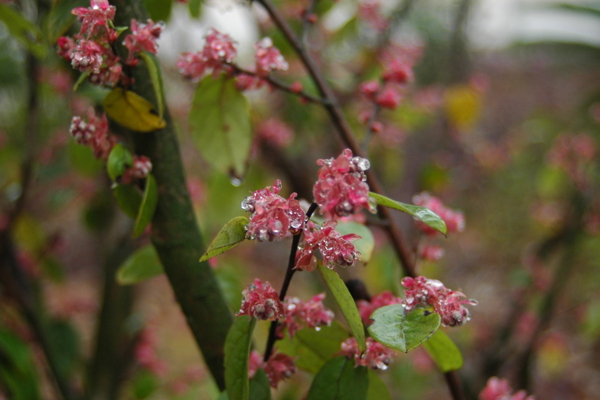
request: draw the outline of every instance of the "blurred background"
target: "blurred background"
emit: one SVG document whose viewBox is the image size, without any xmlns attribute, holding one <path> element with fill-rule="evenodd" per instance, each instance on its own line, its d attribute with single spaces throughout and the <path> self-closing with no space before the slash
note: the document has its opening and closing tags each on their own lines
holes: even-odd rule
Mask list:
<svg viewBox="0 0 600 400">
<path fill-rule="evenodd" d="M 467 325 L 446 330 L 462 351 L 466 362 L 460 373 L 468 399 L 475 399 L 489 377 L 498 376 L 542 399 L 600 399 L 600 218 L 598 152 L 600 125 L 600 1 L 488 0 L 319 0 L 314 11 L 318 18 L 304 33 L 305 43 L 317 59 L 390 197 L 409 203 L 414 195 L 427 191 L 466 216 L 466 229 L 447 238 L 421 236 L 409 216 L 396 215 L 410 246 L 416 252 L 432 245 L 445 253 L 437 261 L 420 257 L 418 272 L 478 300 Z M 76 144 L 68 132 L 71 118 L 99 105 L 106 91 L 84 82 L 73 92 L 78 74 L 54 53 L 57 37 L 78 31 L 69 10 L 88 3 L 81 1 L 22 1 L 3 2 L 2 6 L 17 9 L 43 33 L 40 41 L 23 40 L 0 21 L 0 220 L 2 268 L 17 264 L 22 282 L 9 282 L 0 274 L 0 373 L 0 399 L 59 399 L 48 374 L 48 363 L 35 332 L 41 329 L 54 348 L 57 366 L 79 390 L 85 387 L 100 399 L 213 399 L 218 396 L 164 274 L 134 285 L 121 285 L 114 279 L 117 269 L 149 241 L 148 236 L 131 239 L 132 221 L 117 209 L 104 168 L 89 148 Z M 324 110 L 294 96 L 265 88 L 246 93 L 250 100 L 254 137 L 245 177 L 232 177 L 213 168 L 194 147 L 187 118 L 196 85 L 182 78 L 175 65 L 181 52 L 201 50 L 207 30 L 213 26 L 238 41 L 238 64 L 251 66 L 255 41 L 269 35 L 290 65 L 287 72 L 276 75 L 284 82 L 300 81 L 308 92 L 316 92 L 295 54 L 259 6 L 235 1 L 205 1 L 196 13 L 184 2 L 145 0 L 153 19 L 166 21 L 158 52 L 170 110 L 177 124 L 188 184 L 200 227 L 208 242 L 228 220 L 243 213 L 238 205 L 250 192 L 282 180 L 284 197 L 293 192 L 311 202 L 318 158 L 335 157 L 343 148 Z M 290 240 L 274 243 L 245 243 L 211 261 L 233 312 L 238 311 L 242 291 L 256 276 L 278 288 L 283 280 Z M 423 349 L 398 355 L 390 368 L 380 374 L 397 400 L 450 398 L 442 377 Z M 414 80 L 401 90 L 400 106 L 377 114 L 383 128 L 371 135 L 363 117 L 374 107 L 358 90 L 360 83 L 380 77 L 386 52 L 405 55 L 414 67 Z M 373 295 L 387 289 L 399 296 L 402 270 L 383 230 L 372 223 L 375 247 L 371 261 L 339 272 L 345 279 L 360 278 Z M 273 393 L 276 399 L 300 399 L 312 376 L 301 371 Z M 306 297 L 326 290 L 318 278 L 304 272 L 294 278 L 291 295 Z M 310 2 L 304 0 L 280 0 L 275 2 L 296 29 L 301 29 L 300 15 Z M 268 326 L 259 324 L 254 343 L 262 350 Z M 8 374 L 5 360 L 19 360 L 19 376 Z M 26 312 L 15 299 L 14 288 L 32 305 Z"/>
</svg>

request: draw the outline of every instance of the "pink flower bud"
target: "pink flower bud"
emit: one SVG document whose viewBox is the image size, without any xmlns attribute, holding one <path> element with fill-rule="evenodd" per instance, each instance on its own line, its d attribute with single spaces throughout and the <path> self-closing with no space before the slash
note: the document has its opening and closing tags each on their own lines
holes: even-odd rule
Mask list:
<svg viewBox="0 0 600 400">
<path fill-rule="evenodd" d="M 397 108 L 400 103 L 401 99 L 400 93 L 394 88 L 387 86 L 379 95 L 376 99 L 376 103 L 382 107 L 386 108 L 393 109 Z"/>
<path fill-rule="evenodd" d="M 302 92 L 303 88 L 303 84 L 298 81 L 294 81 L 291 85 L 290 87 L 293 92 L 298 93 Z"/>
<path fill-rule="evenodd" d="M 280 353 L 275 353 L 264 363 L 263 368 L 266 373 L 270 383 L 271 387 L 276 388 L 280 382 L 289 378 L 296 372 L 296 367 L 292 358 L 286 354 Z"/>
<path fill-rule="evenodd" d="M 243 298 L 240 310 L 237 315 L 247 315 L 262 320 L 269 320 L 273 321 L 283 317 L 283 305 L 279 299 L 279 295 L 277 293 L 268 282 L 262 283 L 257 277 L 251 285 L 242 292 Z"/>
<path fill-rule="evenodd" d="M 386 370 L 391 362 L 394 355 L 393 351 L 382 344 L 369 337 L 366 340 L 367 348 L 363 355 L 359 348 L 355 338 L 353 337 L 345 340 L 341 345 L 341 354 L 349 358 L 353 358 L 356 366 L 364 366 L 376 370 Z"/>
<path fill-rule="evenodd" d="M 512 389 L 509 384 L 507 380 L 496 378 L 498 377 L 491 377 L 488 381 L 485 388 L 480 392 L 479 396 L 479 400 L 535 400 L 535 396 L 527 396 L 526 392 L 522 390 L 516 393 L 512 394 Z"/>
<path fill-rule="evenodd" d="M 127 35 L 122 44 L 130 51 L 126 63 L 129 65 L 134 66 L 138 64 L 137 54 L 142 51 L 146 51 L 156 55 L 158 48 L 156 41 L 159 37 L 163 28 L 163 23 L 154 23 L 152 20 L 148 19 L 146 24 L 140 24 L 135 19 L 131 19 L 131 34 Z"/>
<path fill-rule="evenodd" d="M 279 325 L 278 330 L 279 336 L 283 336 L 283 332 L 286 327 L 290 337 L 294 337 L 297 330 L 303 327 L 319 329 L 323 326 L 329 326 L 334 318 L 334 313 L 330 310 L 324 307 L 322 302 L 325 297 L 324 293 L 313 296 L 309 301 L 303 301 L 295 297 L 289 297 L 284 300 L 284 312 L 285 316 L 283 322 Z"/>
<path fill-rule="evenodd" d="M 256 73 L 260 76 L 267 76 L 271 71 L 280 70 L 288 70 L 288 64 L 284 59 L 279 50 L 273 46 L 272 40 L 268 37 L 262 38 L 262 40 L 255 44 Z"/>
<path fill-rule="evenodd" d="M 378 92 L 380 88 L 380 84 L 379 81 L 375 80 L 370 80 L 372 81 L 365 82 L 361 84 L 359 88 L 362 94 L 364 94 L 368 99 L 373 100 L 375 96 Z"/>
</svg>

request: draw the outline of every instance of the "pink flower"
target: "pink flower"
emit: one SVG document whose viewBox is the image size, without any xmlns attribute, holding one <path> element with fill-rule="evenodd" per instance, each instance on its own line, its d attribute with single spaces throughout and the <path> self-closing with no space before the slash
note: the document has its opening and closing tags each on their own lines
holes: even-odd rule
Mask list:
<svg viewBox="0 0 600 400">
<path fill-rule="evenodd" d="M 444 249 L 438 246 L 434 245 L 427 245 L 422 248 L 419 251 L 420 256 L 424 259 L 430 261 L 436 261 L 440 259 L 444 256 L 445 252 Z"/>
<path fill-rule="evenodd" d="M 91 0 L 90 2 L 91 6 L 87 8 L 83 7 L 78 7 L 72 10 L 72 14 L 76 15 L 81 23 L 81 34 L 88 38 L 92 38 L 112 42 L 117 38 L 118 34 L 115 30 L 110 27 L 109 22 L 113 20 L 116 10 L 115 6 L 109 5 L 108 0 Z"/>
<path fill-rule="evenodd" d="M 293 359 L 289 356 L 282 353 L 275 353 L 263 364 L 263 368 L 266 373 L 272 388 L 277 388 L 279 382 L 289 378 L 296 372 L 296 367 Z"/>
<path fill-rule="evenodd" d="M 402 304 L 402 298 L 396 297 L 389 291 L 385 291 L 373 297 L 372 297 L 371 301 L 361 300 L 357 301 L 357 306 L 362 320 L 365 325 L 369 325 L 369 320 L 373 312 L 378 309 L 385 306 L 395 304 Z"/>
<path fill-rule="evenodd" d="M 84 72 L 99 74 L 104 62 L 104 56 L 108 50 L 94 41 L 86 40 L 79 40 L 71 50 L 69 54 L 70 56 L 72 67 L 81 71 Z"/>
<path fill-rule="evenodd" d="M 413 197 L 414 204 L 428 208 L 442 218 L 446 224 L 448 233 L 461 232 L 465 229 L 465 220 L 462 212 L 453 210 L 444 206 L 440 199 L 432 196 L 428 192 L 424 192 Z M 439 232 L 423 223 L 419 221 L 416 222 L 418 228 L 428 235 L 437 235 Z"/>
<path fill-rule="evenodd" d="M 63 36 L 58 38 L 57 43 L 58 47 L 57 54 L 61 57 L 65 58 L 67 61 L 71 62 L 72 56 L 72 52 L 75 46 L 75 41 L 69 37 Z"/>
<path fill-rule="evenodd" d="M 256 73 L 260 76 L 267 76 L 271 71 L 280 70 L 288 70 L 288 64 L 284 59 L 279 50 L 273 46 L 272 40 L 267 36 L 255 44 L 256 54 L 255 52 Z"/>
<path fill-rule="evenodd" d="M 294 234 L 298 233 L 303 227 L 305 219 L 305 214 L 297 200 L 295 200 L 296 193 L 292 193 L 287 200 L 277 194 L 281 188 L 281 183 L 278 179 L 274 185 L 254 192 L 242 201 L 241 208 L 244 210 L 252 213 L 249 224 L 245 227 L 247 231 L 246 235 L 248 239 L 255 239 L 261 242 L 266 241 L 281 240 L 285 235 L 289 231 Z"/>
<path fill-rule="evenodd" d="M 283 331 L 286 327 L 290 337 L 294 337 L 295 333 L 302 327 L 319 329 L 323 326 L 329 326 L 334 318 L 334 313 L 330 310 L 324 307 L 322 301 L 325 297 L 324 293 L 312 297 L 311 300 L 304 302 L 295 297 L 286 298 L 284 302 L 284 320 L 278 327 L 279 336 L 283 337 Z"/>
<path fill-rule="evenodd" d="M 116 138 L 108 133 L 108 121 L 105 114 L 99 119 L 95 114 L 93 108 L 88 109 L 88 123 L 84 122 L 81 117 L 77 116 L 73 117 L 71 122 L 70 131 L 77 143 L 86 145 L 91 147 L 94 152 L 96 158 L 107 159 L 110 152 L 117 142 Z"/>
<path fill-rule="evenodd" d="M 466 323 L 469 319 L 469 311 L 463 306 L 464 304 L 477 305 L 477 301 L 471 299 L 467 299 L 463 293 L 450 290 L 443 285 L 443 283 L 437 280 L 428 279 L 422 276 L 414 278 L 408 277 L 403 278 L 401 283 L 405 288 L 405 297 L 406 313 L 410 312 L 418 305 L 429 305 L 433 307 L 435 312 L 440 314 L 443 326 L 458 326 Z"/>
<path fill-rule="evenodd" d="M 270 118 L 265 121 L 261 122 L 257 129 L 257 134 L 266 141 L 278 147 L 286 147 L 290 145 L 293 139 L 294 134 L 291 128 L 284 122 L 276 118 Z"/>
<path fill-rule="evenodd" d="M 370 80 L 372 81 L 365 82 L 360 85 L 359 89 L 368 99 L 373 100 L 375 96 L 378 92 L 380 88 L 380 83 L 376 80 Z"/>
<path fill-rule="evenodd" d="M 314 254 L 318 249 L 323 259 L 323 260 L 330 269 L 335 265 L 348 266 L 354 266 L 360 255 L 351 241 L 359 239 L 361 237 L 355 234 L 342 235 L 335 230 L 336 222 L 328 219 L 320 228 L 310 220 L 307 224 L 307 228 L 304 232 L 305 237 L 304 241 L 300 246 L 296 258 L 296 264 L 295 269 L 313 271 L 316 267 L 317 260 Z"/>
<path fill-rule="evenodd" d="M 263 79 L 252 75 L 246 74 L 238 74 L 236 77 L 236 88 L 241 91 L 251 90 L 255 90 L 260 88 L 266 83 Z"/>
<path fill-rule="evenodd" d="M 277 293 L 268 282 L 262 283 L 257 277 L 252 284 L 242 292 L 243 298 L 240 310 L 237 315 L 247 315 L 262 320 L 269 320 L 273 321 L 283 317 L 283 305 L 281 302 Z"/>
<path fill-rule="evenodd" d="M 303 87 L 302 83 L 298 81 L 294 81 L 290 86 L 290 88 L 294 93 L 298 93 L 302 92 L 303 88 Z"/>
<path fill-rule="evenodd" d="M 376 97 L 376 102 L 379 106 L 390 109 L 396 109 L 400 103 L 401 99 L 401 95 L 396 88 L 388 86 Z"/>
<path fill-rule="evenodd" d="M 212 69 L 214 74 L 218 74 L 222 71 L 229 72 L 231 67 L 226 64 L 231 63 L 237 54 L 235 43 L 230 36 L 221 33 L 215 29 L 210 29 L 206 38 L 206 42 L 201 52 L 191 53 L 187 52 L 182 54 L 177 63 L 177 67 L 184 77 L 197 82 L 204 74 L 207 69 Z"/>
<path fill-rule="evenodd" d="M 145 156 L 134 156 L 133 166 L 127 169 L 124 173 L 121 178 L 121 182 L 125 184 L 132 183 L 136 179 L 145 179 L 152 169 L 152 164 L 149 158 Z"/>
<path fill-rule="evenodd" d="M 509 384 L 507 380 L 496 378 L 498 377 L 491 377 L 488 381 L 485 388 L 480 392 L 479 396 L 479 400 L 533 400 L 536 398 L 532 396 L 527 397 L 526 392 L 522 390 L 516 393 L 512 394 L 512 389 Z"/>
<path fill-rule="evenodd" d="M 126 63 L 129 65 L 134 66 L 138 64 L 138 59 L 135 58 L 138 53 L 144 50 L 153 54 L 157 54 L 158 46 L 156 42 L 162 31 L 163 27 L 163 23 L 154 23 L 152 20 L 148 19 L 146 24 L 139 24 L 135 19 L 131 19 L 131 34 L 127 35 L 122 44 L 130 51 Z"/>
<path fill-rule="evenodd" d="M 400 84 L 404 84 L 412 80 L 413 76 L 412 63 L 404 57 L 394 57 L 387 63 L 386 68 L 382 76 L 384 80 Z"/>
<path fill-rule="evenodd" d="M 386 370 L 391 362 L 394 355 L 393 351 L 370 337 L 366 338 L 366 350 L 364 354 L 362 354 L 355 339 L 353 336 L 341 343 L 341 354 L 349 358 L 354 358 L 355 364 L 357 366 L 364 366 L 376 370 Z"/>
<path fill-rule="evenodd" d="M 248 375 L 249 379 L 252 379 L 256 373 L 261 367 L 262 369 L 263 362 L 263 358 L 258 351 L 254 350 L 252 350 L 249 357 L 248 368 Z"/>
<path fill-rule="evenodd" d="M 346 149 L 335 159 L 321 159 L 316 162 L 321 166 L 318 176 L 318 180 L 315 184 L 313 190 L 314 197 L 320 208 L 321 213 L 325 214 L 326 218 L 331 219 L 337 217 L 346 216 L 359 212 L 363 206 L 374 212 L 375 208 L 369 201 L 369 187 L 366 182 L 365 172 L 371 166 L 367 159 L 352 156 L 352 150 Z"/>
</svg>

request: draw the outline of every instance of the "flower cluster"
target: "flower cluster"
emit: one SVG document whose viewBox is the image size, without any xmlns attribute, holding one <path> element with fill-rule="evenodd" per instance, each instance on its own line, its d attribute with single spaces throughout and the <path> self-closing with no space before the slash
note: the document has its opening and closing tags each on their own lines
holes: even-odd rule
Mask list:
<svg viewBox="0 0 600 400">
<path fill-rule="evenodd" d="M 550 163 L 564 170 L 573 181 L 580 187 L 585 187 L 588 179 L 589 163 L 598 155 L 596 143 L 592 136 L 584 133 L 578 134 L 561 134 L 556 138 L 548 155 Z"/>
<path fill-rule="evenodd" d="M 286 147 L 290 145 L 293 139 L 294 134 L 290 127 L 282 121 L 276 118 L 269 118 L 261 123 L 257 128 L 256 133 L 261 139 L 277 147 Z"/>
<path fill-rule="evenodd" d="M 304 232 L 305 237 L 303 242 L 300 246 L 297 255 L 295 268 L 301 270 L 313 271 L 316 267 L 317 260 L 314 252 L 318 250 L 324 261 L 329 268 L 333 268 L 335 264 L 343 266 L 354 266 L 360 255 L 351 241 L 362 238 L 355 234 L 342 235 L 335 230 L 337 223 L 332 220 L 328 220 L 320 227 L 309 221 Z"/>
<path fill-rule="evenodd" d="M 117 142 L 115 137 L 109 134 L 108 129 L 108 121 L 104 113 L 100 119 L 95 114 L 93 108 L 88 109 L 88 123 L 84 122 L 80 116 L 74 116 L 71 121 L 70 132 L 77 143 L 89 146 L 94 152 L 95 157 L 106 160 L 110 152 Z"/>
<path fill-rule="evenodd" d="M 72 12 L 81 22 L 81 31 L 72 38 L 68 37 L 59 37 L 58 42 L 58 54 L 70 62 L 73 68 L 87 74 L 91 82 L 109 87 L 113 87 L 120 83 L 125 84 L 129 83 L 129 79 L 123 72 L 123 68 L 119 57 L 113 50 L 113 44 L 119 35 L 113 24 L 116 8 L 109 4 L 107 0 L 90 0 L 90 7 L 76 7 Z M 140 24 L 132 19 L 131 26 L 132 33 L 125 38 L 124 44 L 130 51 L 127 64 L 136 65 L 138 61 L 135 57 L 140 51 L 145 50 L 155 54 L 157 50 L 156 40 L 162 31 L 162 26 L 149 20 L 147 24 Z"/>
<path fill-rule="evenodd" d="M 385 306 L 395 304 L 399 304 L 403 302 L 401 298 L 395 297 L 390 291 L 385 291 L 373 297 L 372 297 L 370 301 L 360 300 L 356 303 L 363 323 L 367 326 L 369 325 L 369 320 L 373 312 L 378 309 Z"/>
<path fill-rule="evenodd" d="M 305 219 L 305 214 L 296 198 L 296 193 L 292 193 L 287 200 L 277 194 L 281 188 L 281 183 L 278 179 L 273 186 L 253 192 L 251 196 L 246 197 L 241 204 L 241 208 L 246 211 L 251 212 L 250 222 L 246 227 L 246 237 L 251 240 L 255 239 L 261 242 L 266 241 L 281 240 L 289 230 L 293 234 L 299 233 L 303 227 Z"/>
<path fill-rule="evenodd" d="M 461 232 L 465 229 L 465 221 L 463 213 L 446 207 L 439 198 L 432 196 L 428 192 L 423 192 L 413 197 L 414 204 L 428 208 L 442 218 L 446 224 L 448 233 Z M 416 221 L 418 228 L 426 234 L 432 236 L 438 234 L 439 232 L 420 221 Z"/>
<path fill-rule="evenodd" d="M 438 246 L 434 245 L 430 245 L 428 244 L 419 249 L 419 256 L 426 260 L 431 261 L 436 261 L 442 258 L 445 253 L 444 249 Z"/>
<path fill-rule="evenodd" d="M 187 52 L 182 54 L 177 63 L 180 73 L 186 78 L 195 81 L 200 80 L 207 70 L 212 70 L 213 74 L 217 75 L 221 72 L 231 73 L 231 64 L 237 53 L 236 44 L 230 36 L 222 33 L 214 29 L 210 29 L 205 39 L 205 45 L 201 51 L 194 53 Z"/>
<path fill-rule="evenodd" d="M 318 159 L 317 164 L 321 166 L 318 175 L 318 180 L 315 184 L 313 190 L 315 201 L 319 206 L 321 213 L 325 214 L 327 219 L 333 219 L 337 217 L 346 216 L 359 212 L 363 206 L 374 212 L 374 207 L 369 201 L 369 187 L 366 182 L 365 172 L 370 166 L 369 160 L 358 157 L 353 157 L 351 150 L 345 149 L 339 157 L 330 159 Z"/>
<path fill-rule="evenodd" d="M 479 400 L 534 400 L 535 396 L 527 396 L 527 393 L 523 390 L 517 392 L 513 394 L 510 386 L 507 380 L 496 378 L 498 377 L 491 377 L 488 381 L 485 388 L 479 393 Z"/>
<path fill-rule="evenodd" d="M 283 312 L 284 308 L 277 293 L 268 282 L 262 283 L 260 279 L 256 278 L 252 284 L 242 292 L 243 298 L 240 310 L 237 315 L 247 315 L 260 320 L 269 320 L 274 321 L 284 316 Z"/>
<path fill-rule="evenodd" d="M 324 293 L 313 296 L 309 301 L 303 301 L 296 297 L 286 298 L 284 304 L 284 319 L 278 327 L 279 336 L 283 337 L 283 331 L 286 327 L 290 337 L 294 337 L 296 332 L 302 327 L 313 328 L 318 330 L 323 326 L 329 326 L 333 320 L 335 314 L 330 310 L 325 308 L 322 302 L 325 297 Z"/>
<path fill-rule="evenodd" d="M 278 49 L 274 47 L 271 38 L 265 37 L 255 44 L 255 58 L 256 74 L 263 77 L 269 75 L 269 72 L 279 70 L 284 71 L 288 69 L 288 64 L 280 53 Z"/>
<path fill-rule="evenodd" d="M 366 340 L 366 350 L 363 354 L 359 348 L 355 338 L 352 337 L 341 343 L 341 354 L 349 358 L 353 358 L 356 366 L 364 366 L 376 370 L 386 370 L 391 362 L 394 355 L 393 351 L 382 344 L 369 337 Z"/>
<path fill-rule="evenodd" d="M 412 311 L 418 304 L 432 306 L 435 312 L 440 314 L 443 326 L 458 326 L 466 323 L 469 319 L 469 310 L 463 306 L 466 304 L 471 305 L 477 305 L 477 301 L 472 299 L 467 299 L 463 293 L 451 290 L 445 287 L 441 281 L 426 278 L 422 276 L 415 277 L 417 278 L 406 277 L 402 279 L 402 284 L 405 288 L 405 298 L 404 302 L 407 312 Z"/>
<path fill-rule="evenodd" d="M 254 350 L 250 353 L 248 365 L 248 373 L 249 379 L 252 379 L 258 370 L 262 368 L 267 375 L 271 387 L 276 388 L 280 382 L 292 376 L 297 370 L 293 359 L 289 356 L 282 353 L 275 353 L 265 362 L 257 351 Z"/>
<path fill-rule="evenodd" d="M 126 184 L 131 184 L 134 180 L 138 179 L 142 179 L 146 178 L 152 169 L 152 164 L 149 158 L 145 156 L 141 156 L 133 155 L 133 165 L 125 171 L 121 177 L 121 183 Z"/>
</svg>

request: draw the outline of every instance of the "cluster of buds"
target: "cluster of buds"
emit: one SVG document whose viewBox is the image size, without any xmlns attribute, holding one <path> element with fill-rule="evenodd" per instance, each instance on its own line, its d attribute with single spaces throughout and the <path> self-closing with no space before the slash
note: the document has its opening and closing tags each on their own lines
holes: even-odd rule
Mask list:
<svg viewBox="0 0 600 400">
<path fill-rule="evenodd" d="M 477 301 L 472 299 L 467 299 L 463 293 L 451 290 L 445 287 L 443 283 L 437 280 L 429 279 L 422 276 L 415 277 L 417 278 L 406 277 L 402 279 L 402 284 L 405 288 L 405 298 L 404 303 L 406 307 L 406 312 L 412 311 L 417 305 L 432 306 L 435 312 L 441 316 L 441 321 L 444 326 L 459 326 L 464 324 L 470 319 L 468 309 L 463 305 L 477 305 Z"/>
<path fill-rule="evenodd" d="M 463 213 L 446 207 L 439 198 L 432 196 L 428 192 L 423 192 L 413 197 L 413 203 L 420 206 L 426 207 L 438 215 L 446 224 L 448 233 L 462 232 L 465 227 L 465 221 Z M 439 232 L 420 221 L 417 221 L 417 227 L 426 234 L 432 236 L 437 235 Z"/>
<path fill-rule="evenodd" d="M 139 179 L 145 179 L 152 170 L 152 164 L 149 158 L 145 156 L 141 156 L 133 155 L 133 165 L 127 169 L 125 171 L 121 177 L 120 182 L 124 184 L 131 184 L 134 180 Z"/>
<path fill-rule="evenodd" d="M 185 78 L 197 81 L 201 79 L 207 70 L 212 70 L 216 77 L 221 72 L 229 73 L 232 71 L 231 64 L 237 53 L 236 44 L 230 36 L 222 33 L 214 29 L 210 29 L 205 39 L 205 45 L 201 51 L 193 53 L 187 52 L 182 54 L 177 63 L 180 72 Z"/>
<path fill-rule="evenodd" d="M 374 311 L 382 307 L 395 304 L 400 304 L 403 302 L 401 298 L 394 296 L 390 291 L 385 291 L 377 295 L 372 297 L 370 301 L 364 300 L 358 300 L 357 305 L 361 318 L 363 322 L 366 326 L 370 325 L 369 321 L 371 316 Z"/>
<path fill-rule="evenodd" d="M 165 361 L 159 358 L 157 353 L 158 341 L 155 328 L 147 327 L 140 333 L 134 352 L 134 357 L 139 364 L 157 376 L 164 376 L 167 371 L 168 367 Z"/>
<path fill-rule="evenodd" d="M 429 244 L 424 246 L 419 249 L 419 256 L 425 260 L 432 261 L 438 261 L 443 257 L 445 253 L 444 249 L 436 245 Z"/>
<path fill-rule="evenodd" d="M 319 330 L 323 326 L 329 326 L 334 318 L 334 313 L 329 309 L 325 308 L 322 302 L 325 297 L 324 293 L 313 296 L 309 301 L 303 301 L 296 297 L 286 298 L 284 302 L 284 318 L 282 322 L 278 327 L 279 337 L 283 337 L 283 330 L 286 329 L 290 337 L 294 337 L 296 332 L 303 327 Z"/>
<path fill-rule="evenodd" d="M 513 393 L 511 388 L 507 380 L 496 378 L 498 377 L 491 377 L 488 381 L 485 388 L 480 393 L 478 397 L 481 400 L 535 400 L 535 396 L 527 396 L 527 393 L 523 390 Z"/>
<path fill-rule="evenodd" d="M 284 307 L 277 293 L 268 282 L 262 283 L 260 279 L 256 278 L 252 284 L 242 292 L 243 298 L 240 310 L 237 315 L 247 315 L 260 320 L 269 320 L 273 321 L 284 317 Z"/>
<path fill-rule="evenodd" d="M 356 366 L 364 366 L 376 370 L 386 370 L 391 362 L 394 355 L 393 351 L 382 344 L 369 337 L 366 340 L 366 351 L 363 353 L 360 349 L 354 337 L 352 337 L 341 343 L 341 354 L 349 358 L 354 359 Z"/>
<path fill-rule="evenodd" d="M 298 249 L 295 268 L 300 270 L 313 271 L 316 267 L 317 261 L 315 253 L 318 250 L 327 266 L 332 269 L 334 265 L 349 266 L 354 266 L 360 255 L 351 241 L 362 238 L 355 234 L 342 235 L 335 230 L 337 223 L 332 220 L 328 220 L 320 227 L 309 221 L 304 232 L 305 237 L 303 242 Z"/>
<path fill-rule="evenodd" d="M 288 69 L 288 64 L 283 57 L 278 49 L 274 47 L 272 41 L 269 37 L 265 37 L 255 44 L 255 75 L 253 75 L 242 73 L 237 76 L 236 83 L 237 90 L 253 90 L 261 88 L 266 82 L 263 78 L 268 76 L 273 71 L 284 71 Z"/>
<path fill-rule="evenodd" d="M 302 230 L 305 220 L 305 214 L 297 200 L 295 200 L 296 193 L 292 193 L 287 200 L 277 194 L 281 188 L 281 183 L 278 179 L 274 185 L 254 192 L 243 200 L 241 204 L 241 208 L 246 211 L 251 213 L 250 221 L 246 228 L 246 238 L 253 240 L 255 239 L 261 242 L 266 241 L 281 240 L 289 230 L 292 234 L 297 234 Z"/>
<path fill-rule="evenodd" d="M 88 74 L 89 79 L 92 83 L 112 87 L 120 83 L 125 84 L 129 83 L 129 79 L 123 72 L 123 68 L 119 57 L 113 50 L 113 44 L 119 35 L 113 24 L 116 8 L 109 4 L 107 0 L 90 0 L 90 7 L 76 7 L 72 12 L 81 22 L 81 31 L 72 38 L 68 37 L 59 37 L 58 42 L 58 54 L 68 60 L 74 68 Z M 131 26 L 131 34 L 127 35 L 123 43 L 130 51 L 127 64 L 136 65 L 138 61 L 135 57 L 140 51 L 145 50 L 155 54 L 157 50 L 156 42 L 162 30 L 162 26 L 149 20 L 147 24 L 140 24 L 132 19 Z"/>
<path fill-rule="evenodd" d="M 364 206 L 374 213 L 375 207 L 369 201 L 369 187 L 366 181 L 365 171 L 371 166 L 368 160 L 360 157 L 353 157 L 352 150 L 346 149 L 336 158 L 318 160 L 317 164 L 321 166 L 318 175 L 318 179 L 313 188 L 314 200 L 319 206 L 321 212 L 329 219 L 350 215 L 359 212 Z"/>
<path fill-rule="evenodd" d="M 275 352 L 267 361 L 263 361 L 262 357 L 257 351 L 253 350 L 249 355 L 248 371 L 249 379 L 252 379 L 257 371 L 261 368 L 264 370 L 268 378 L 271 387 L 276 388 L 280 382 L 291 377 L 297 370 L 293 359 L 289 356 L 285 354 Z"/>
</svg>

